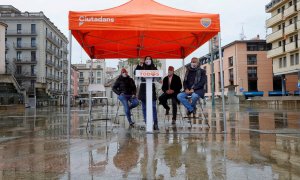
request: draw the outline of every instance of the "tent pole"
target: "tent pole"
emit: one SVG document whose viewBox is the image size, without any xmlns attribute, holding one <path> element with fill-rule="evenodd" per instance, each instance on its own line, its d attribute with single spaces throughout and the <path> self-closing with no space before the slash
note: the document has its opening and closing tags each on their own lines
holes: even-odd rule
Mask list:
<svg viewBox="0 0 300 180">
<path fill-rule="evenodd" d="M 70 105 L 71 97 L 71 67 L 72 51 L 72 34 L 70 29 L 69 34 L 69 53 L 68 70 L 68 76 L 67 76 L 68 78 L 67 87 L 68 85 L 67 90 L 67 114 L 68 112 L 67 117 L 67 134 L 70 135 L 70 128 L 71 124 L 70 126 L 71 117 L 70 110 L 71 112 L 70 108 L 71 104 Z"/>
<path fill-rule="evenodd" d="M 89 90 L 89 120 L 88 118 L 89 124 L 89 132 L 91 132 L 91 124 L 92 122 L 91 115 L 92 111 L 91 113 L 92 109 L 92 92 L 93 91 Z M 89 85 L 92 84 L 93 84 L 92 81 L 93 73 L 92 75 L 93 65 L 93 60 L 91 57 L 90 72 L 90 76 Z"/>
<path fill-rule="evenodd" d="M 226 119 L 225 106 L 224 91 L 224 84 L 223 69 L 223 63 L 222 54 L 221 39 L 221 32 L 218 33 L 219 47 L 219 51 L 220 67 L 221 82 L 222 96 L 222 103 L 223 115 L 224 131 L 222 132 L 226 133 L 227 129 L 226 124 Z"/>
</svg>

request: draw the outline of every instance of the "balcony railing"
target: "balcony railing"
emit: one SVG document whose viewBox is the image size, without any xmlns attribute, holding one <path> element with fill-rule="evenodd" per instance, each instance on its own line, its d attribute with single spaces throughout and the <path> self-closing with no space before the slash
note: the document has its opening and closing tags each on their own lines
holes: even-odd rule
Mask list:
<svg viewBox="0 0 300 180">
<path fill-rule="evenodd" d="M 54 66 L 54 62 L 51 60 L 46 60 L 46 65 L 53 66 Z"/>
<path fill-rule="evenodd" d="M 46 49 L 47 52 L 53 55 L 55 52 L 54 48 L 52 48 L 49 46 L 47 46 Z"/>
<path fill-rule="evenodd" d="M 281 13 L 278 14 L 273 16 L 266 21 L 266 26 L 269 28 L 273 26 L 274 24 L 278 23 L 283 20 L 283 14 Z"/>
<path fill-rule="evenodd" d="M 36 64 L 37 63 L 36 59 L 32 59 L 31 57 L 23 57 L 18 59 L 16 58 L 13 59 L 16 65 L 17 64 Z"/>
<path fill-rule="evenodd" d="M 6 32 L 6 36 L 22 36 L 20 35 L 27 36 L 36 36 L 37 34 L 37 32 L 36 31 L 20 30 L 9 30 L 7 31 Z"/>
<path fill-rule="evenodd" d="M 37 44 L 35 43 L 36 44 L 30 43 L 19 43 L 15 44 L 14 42 L 14 48 L 17 50 L 36 50 L 37 48 Z"/>
<path fill-rule="evenodd" d="M 281 47 L 277 47 L 267 52 L 267 58 L 272 58 L 280 55 L 284 53 L 284 49 L 283 46 L 279 46 Z"/>
<path fill-rule="evenodd" d="M 273 0 L 265 6 L 266 13 L 267 12 L 268 12 L 275 8 L 276 7 L 278 7 L 278 5 L 282 4 L 280 3 L 286 0 Z"/>
<path fill-rule="evenodd" d="M 293 5 L 288 8 L 284 10 L 284 18 L 286 18 L 292 15 L 297 13 L 297 10 L 295 9 L 297 9 L 295 5 Z"/>
<path fill-rule="evenodd" d="M 34 73 L 25 72 L 19 73 L 17 72 L 14 74 L 17 79 L 32 78 L 36 78 L 36 74 Z"/>
<path fill-rule="evenodd" d="M 47 40 L 48 40 L 56 46 L 60 48 L 61 46 L 60 42 L 56 39 L 55 38 L 53 35 L 49 34 L 46 35 Z"/>
<path fill-rule="evenodd" d="M 297 42 L 293 42 L 286 44 L 285 47 L 286 52 L 290 52 L 293 51 L 298 50 L 298 42 L 296 43 Z"/>
<path fill-rule="evenodd" d="M 290 33 L 298 32 L 296 31 L 297 29 L 297 23 L 293 23 L 295 24 L 292 24 L 288 26 L 285 27 L 285 29 L 284 34 L 287 35 L 292 34 Z"/>
<path fill-rule="evenodd" d="M 277 31 L 272 33 L 273 34 L 269 34 L 266 39 L 266 42 L 269 43 L 270 43 L 274 41 L 283 37 L 283 30 L 281 29 Z"/>
</svg>

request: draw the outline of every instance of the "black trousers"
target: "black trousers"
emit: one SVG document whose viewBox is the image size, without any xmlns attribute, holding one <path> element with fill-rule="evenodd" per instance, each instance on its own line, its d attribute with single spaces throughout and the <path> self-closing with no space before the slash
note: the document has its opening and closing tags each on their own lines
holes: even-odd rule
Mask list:
<svg viewBox="0 0 300 180">
<path fill-rule="evenodd" d="M 172 99 L 172 110 L 173 118 L 176 118 L 177 112 L 177 106 L 178 102 L 177 98 L 177 94 L 172 94 L 170 95 L 166 93 L 163 93 L 159 98 L 159 103 L 167 110 L 171 109 L 170 108 L 168 105 L 167 101 L 168 99 Z"/>
</svg>

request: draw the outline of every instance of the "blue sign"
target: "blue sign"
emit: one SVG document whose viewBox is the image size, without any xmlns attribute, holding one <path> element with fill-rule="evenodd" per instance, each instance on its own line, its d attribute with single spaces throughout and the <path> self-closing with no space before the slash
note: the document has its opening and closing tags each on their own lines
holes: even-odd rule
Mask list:
<svg viewBox="0 0 300 180">
<path fill-rule="evenodd" d="M 244 90 L 243 86 L 242 88 L 241 86 L 239 90 L 241 91 L 239 92 L 241 92 L 245 91 Z"/>
<path fill-rule="evenodd" d="M 300 88 L 300 80 L 298 80 L 298 88 Z"/>
</svg>

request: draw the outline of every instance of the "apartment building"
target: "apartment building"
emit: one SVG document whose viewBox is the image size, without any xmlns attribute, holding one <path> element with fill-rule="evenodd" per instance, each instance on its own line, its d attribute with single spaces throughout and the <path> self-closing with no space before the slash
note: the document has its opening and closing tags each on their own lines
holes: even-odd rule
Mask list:
<svg viewBox="0 0 300 180">
<path fill-rule="evenodd" d="M 105 71 L 104 73 L 105 65 L 105 61 L 100 59 L 98 60 L 93 60 L 93 62 L 90 60 L 87 61 L 86 64 L 73 64 L 74 68 L 75 66 L 77 70 L 79 75 L 78 80 L 79 80 L 78 85 L 78 97 L 83 98 L 88 98 L 89 96 L 88 88 L 89 84 L 104 84 L 105 82 Z M 105 96 L 105 92 L 93 92 L 92 96 Z M 93 77 L 91 78 L 90 79 L 90 74 Z M 91 66 L 92 64 L 92 69 L 90 68 Z"/>
<path fill-rule="evenodd" d="M 20 86 L 26 90 L 27 96 L 36 97 L 37 101 L 47 101 L 47 97 L 51 99 L 54 105 L 64 104 L 64 95 L 67 85 L 67 67 L 68 62 L 67 58 L 68 52 L 67 48 L 68 40 L 64 34 L 45 16 L 43 12 L 23 12 L 10 5 L 0 5 L 0 21 L 4 22 L 7 25 L 5 39 L 5 49 L 6 73 L 11 74 L 16 78 Z"/>
<path fill-rule="evenodd" d="M 280 88 L 281 83 L 275 78 L 273 78 L 272 67 L 272 60 L 267 58 L 267 50 L 268 46 L 265 40 L 254 39 L 252 40 L 240 40 L 234 41 L 222 47 L 223 57 L 223 66 L 224 82 L 224 86 L 235 85 L 235 94 L 243 94 L 243 92 L 252 92 L 263 91 L 263 96 L 268 96 L 269 91 Z M 200 62 L 203 68 L 206 70 L 208 82 L 207 83 L 207 91 L 206 96 L 212 96 L 212 88 L 214 88 L 215 95 L 221 95 L 221 81 L 219 53 L 218 51 L 213 53 L 213 62 L 211 65 L 210 57 L 210 53 L 200 58 Z M 228 94 L 228 89 L 225 89 L 225 94 Z M 213 77 L 214 83 L 211 82 Z"/>
<path fill-rule="evenodd" d="M 273 63 L 273 74 L 281 76 L 283 88 L 288 91 L 297 91 L 297 80 L 300 79 L 299 47 L 300 40 L 298 36 L 300 28 L 299 14 L 300 10 L 300 0 L 273 0 L 265 6 L 265 11 L 272 16 L 266 20 L 266 27 L 271 29 L 271 33 L 266 37 L 266 42 L 271 44 L 272 46 L 268 52 L 267 57 L 272 59 Z"/>
</svg>

